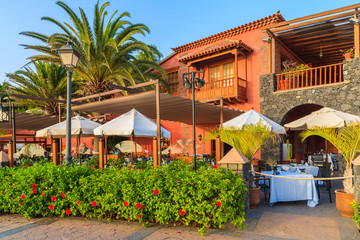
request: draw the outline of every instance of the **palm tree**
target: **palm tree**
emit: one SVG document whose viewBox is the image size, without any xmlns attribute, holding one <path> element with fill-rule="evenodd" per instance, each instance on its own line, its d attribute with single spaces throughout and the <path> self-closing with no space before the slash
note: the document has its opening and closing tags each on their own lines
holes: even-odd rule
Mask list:
<svg viewBox="0 0 360 240">
<path fill-rule="evenodd" d="M 108 14 L 106 8 L 110 5 L 108 1 L 99 7 L 99 2 L 95 5 L 93 25 L 91 28 L 86 15 L 82 8 L 79 8 L 80 12 L 80 17 L 65 3 L 58 1 L 57 3 L 69 16 L 72 21 L 71 23 L 64 22 L 62 23 L 50 17 L 44 17 L 41 19 L 51 22 L 61 29 L 63 33 L 55 33 L 49 36 L 34 32 L 23 32 L 20 34 L 37 39 L 47 45 L 24 45 L 26 49 L 32 49 L 41 52 L 42 54 L 30 57 L 31 60 L 42 60 L 55 63 L 61 63 L 57 50 L 68 41 L 72 41 L 74 45 L 81 55 L 77 68 L 73 70 L 75 71 L 74 78 L 84 81 L 81 85 L 80 93 L 85 94 L 93 94 L 109 90 L 109 84 L 113 83 L 123 86 L 133 85 L 139 82 L 147 81 L 147 78 L 153 77 L 153 71 L 144 71 L 151 68 L 159 72 L 162 76 L 156 75 L 163 83 L 166 76 L 165 71 L 155 62 L 151 59 L 136 59 L 136 55 L 142 52 L 147 53 L 151 52 L 152 47 L 140 41 L 136 40 L 135 35 L 139 34 L 144 36 L 150 32 L 147 26 L 140 24 L 132 24 L 123 18 L 131 16 L 127 11 L 117 16 L 117 11 L 114 12 L 106 22 L 105 18 Z"/>
<path fill-rule="evenodd" d="M 9 90 L 14 93 L 35 97 L 56 99 L 58 100 L 65 99 L 66 93 L 66 70 L 62 67 L 56 64 L 40 62 L 42 61 L 33 62 L 34 70 L 29 67 L 25 67 L 25 70 L 19 70 L 12 74 L 5 75 L 10 79 Z M 16 101 L 21 105 L 31 107 L 40 107 L 44 110 L 51 114 L 56 114 L 58 110 L 56 102 L 40 101 L 28 99 L 26 100 L 20 100 L 20 99 Z M 76 80 L 72 84 L 76 86 Z"/>
<path fill-rule="evenodd" d="M 360 148 L 360 123 L 354 123 L 349 125 L 338 130 L 338 129 L 318 127 L 306 130 L 300 134 L 302 141 L 309 137 L 314 135 L 319 136 L 325 139 L 330 142 L 340 151 L 344 158 L 346 162 L 346 168 L 344 172 L 344 177 L 348 177 L 352 176 L 352 162 L 356 156 Z M 354 188 L 352 178 L 347 178 L 343 180 L 344 190 L 347 193 L 354 193 Z"/>
<path fill-rule="evenodd" d="M 274 141 L 278 138 L 278 134 L 275 133 L 267 127 L 260 123 L 256 124 L 244 125 L 243 129 L 229 128 L 222 128 L 210 130 L 209 134 L 206 138 L 206 140 L 215 139 L 218 135 L 221 141 L 226 143 L 233 147 L 243 154 L 246 157 L 250 160 L 252 159 L 261 146 L 266 140 L 271 139 Z"/>
</svg>

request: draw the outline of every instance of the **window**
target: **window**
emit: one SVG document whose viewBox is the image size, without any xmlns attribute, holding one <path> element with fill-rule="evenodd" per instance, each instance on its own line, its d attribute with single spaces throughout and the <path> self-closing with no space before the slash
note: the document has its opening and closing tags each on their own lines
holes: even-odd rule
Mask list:
<svg viewBox="0 0 360 240">
<path fill-rule="evenodd" d="M 179 76 L 178 71 L 174 71 L 174 72 L 167 73 L 167 82 L 171 91 L 172 94 L 176 94 L 179 93 Z"/>
<path fill-rule="evenodd" d="M 233 62 L 223 64 L 219 65 L 210 67 L 210 84 L 211 88 L 219 88 L 220 86 L 225 87 L 233 86 L 233 76 L 234 78 L 233 69 Z"/>
</svg>

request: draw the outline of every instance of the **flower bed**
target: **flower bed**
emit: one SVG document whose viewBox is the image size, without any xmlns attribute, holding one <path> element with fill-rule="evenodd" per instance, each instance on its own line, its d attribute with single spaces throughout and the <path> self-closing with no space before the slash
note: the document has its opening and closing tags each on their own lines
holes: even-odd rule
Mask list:
<svg viewBox="0 0 360 240">
<path fill-rule="evenodd" d="M 240 177 L 227 170 L 202 167 L 195 173 L 190 166 L 178 161 L 156 170 L 137 171 L 133 170 L 111 168 L 103 170 L 99 170 L 88 166 L 76 166 L 68 167 L 49 164 L 38 164 L 29 168 L 8 168 L 0 170 L 0 212 L 7 213 L 19 213 L 26 217 L 65 216 L 70 215 L 114 219 L 133 220 L 142 222 L 145 227 L 150 222 L 156 222 L 161 224 L 176 223 L 200 226 L 199 232 L 204 233 L 206 228 L 221 228 L 223 224 L 230 221 L 236 226 L 242 229 L 245 225 L 244 212 L 245 195 L 247 191 L 245 182 Z"/>
</svg>

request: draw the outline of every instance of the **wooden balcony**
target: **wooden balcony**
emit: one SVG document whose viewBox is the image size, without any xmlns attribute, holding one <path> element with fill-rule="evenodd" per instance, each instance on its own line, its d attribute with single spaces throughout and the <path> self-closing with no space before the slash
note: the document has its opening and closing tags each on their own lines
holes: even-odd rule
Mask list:
<svg viewBox="0 0 360 240">
<path fill-rule="evenodd" d="M 239 78 L 231 77 L 233 78 L 227 78 L 220 80 L 208 82 L 207 81 L 204 87 L 200 89 L 196 89 L 195 95 L 195 99 L 204 102 L 217 102 L 222 97 L 225 103 L 227 102 L 232 103 L 241 103 L 247 101 L 247 83 L 245 79 Z M 191 99 L 192 98 L 191 89 L 188 97 Z"/>
<path fill-rule="evenodd" d="M 336 64 L 307 69 L 305 70 L 296 71 L 279 74 L 276 75 L 276 91 L 283 91 L 295 89 L 299 89 L 308 87 L 312 87 L 337 83 L 343 82 L 343 63 L 338 63 L 340 64 Z"/>
</svg>

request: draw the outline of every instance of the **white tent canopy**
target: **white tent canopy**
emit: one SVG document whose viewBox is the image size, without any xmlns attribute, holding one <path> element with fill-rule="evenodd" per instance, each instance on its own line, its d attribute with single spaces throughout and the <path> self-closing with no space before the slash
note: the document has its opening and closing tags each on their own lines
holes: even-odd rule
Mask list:
<svg viewBox="0 0 360 240">
<path fill-rule="evenodd" d="M 137 143 L 133 142 L 135 141 L 124 140 L 126 141 L 121 141 L 121 142 L 115 145 L 115 148 L 119 149 L 120 151 L 124 153 L 128 153 L 143 152 L 143 151 L 142 147 Z M 147 151 L 146 149 L 144 152 L 146 153 Z"/>
<path fill-rule="evenodd" d="M 71 119 L 71 134 L 72 136 L 76 136 L 80 135 L 84 137 L 89 136 L 93 136 L 94 134 L 94 129 L 102 125 L 83 117 L 79 116 L 76 116 Z M 66 135 L 66 121 L 64 121 L 48 127 L 40 130 L 36 132 L 36 137 L 47 137 L 51 136 L 55 138 L 65 137 Z"/>
<path fill-rule="evenodd" d="M 45 156 L 45 149 L 40 146 L 41 145 L 35 144 L 30 144 L 26 145 L 19 151 L 14 154 L 15 159 L 16 158 L 20 158 L 21 156 L 22 155 L 26 157 L 41 156 Z"/>
<path fill-rule="evenodd" d="M 135 109 L 133 109 L 128 112 L 118 117 L 93 130 L 95 135 L 116 136 L 120 136 L 129 137 L 133 136 L 142 137 L 157 137 L 157 125 L 151 120 L 144 115 L 139 112 Z M 161 128 L 161 135 L 166 138 L 170 138 L 171 135 L 170 132 L 163 128 Z"/>
<path fill-rule="evenodd" d="M 308 115 L 294 121 L 286 124 L 284 126 L 286 130 L 304 130 L 309 129 L 315 127 L 336 128 L 340 128 L 355 122 L 360 122 L 360 117 L 355 115 L 335 110 L 330 108 L 325 107 L 317 111 L 315 111 Z"/>
<path fill-rule="evenodd" d="M 224 123 L 223 122 L 223 127 L 233 127 L 237 128 L 242 129 L 244 125 L 247 125 L 256 124 L 259 122 L 267 127 L 275 133 L 284 134 L 286 133 L 284 128 L 282 126 L 268 118 L 257 112 L 253 110 L 251 110 L 238 116 Z"/>
</svg>

